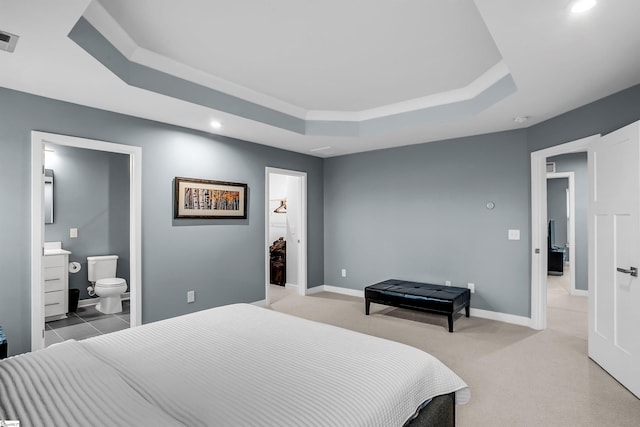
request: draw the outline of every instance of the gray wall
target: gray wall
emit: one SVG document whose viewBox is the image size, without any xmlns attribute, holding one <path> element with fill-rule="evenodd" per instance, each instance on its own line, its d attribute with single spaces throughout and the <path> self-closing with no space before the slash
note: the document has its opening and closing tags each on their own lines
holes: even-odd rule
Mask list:
<svg viewBox="0 0 640 427">
<path fill-rule="evenodd" d="M 308 172 L 308 235 L 309 287 L 326 284 L 361 290 L 365 285 L 391 277 L 438 282 L 451 279 L 456 286 L 473 280 L 478 288 L 472 299 L 472 307 L 525 316 L 530 312 L 530 152 L 595 134 L 609 132 L 640 119 L 640 85 L 520 131 L 497 133 L 323 160 L 259 145 L 0 89 L 0 194 L 4 203 L 0 219 L 0 321 L 9 337 L 11 354 L 28 350 L 30 330 L 30 237 L 30 130 L 38 130 L 143 146 L 143 321 L 151 321 L 230 302 L 264 299 L 264 166 L 271 166 Z M 176 221 L 172 219 L 172 180 L 176 175 L 243 182 L 249 183 L 249 218 L 245 221 Z M 522 241 L 506 241 L 507 228 L 520 228 Z M 185 292 L 196 289 L 196 303 L 186 306 Z M 484 207 L 489 199 L 497 204 L 491 212 Z M 340 268 L 347 268 L 347 278 L 340 278 Z"/>
<path fill-rule="evenodd" d="M 521 131 L 497 133 L 327 159 L 325 165 L 325 284 L 360 290 L 368 284 L 391 277 L 439 283 L 452 279 L 454 285 L 465 285 L 468 281 L 476 282 L 476 292 L 472 297 L 472 307 L 530 317 L 530 208 L 530 152 L 600 133 L 605 134 L 640 119 L 640 84 Z M 522 241 L 506 241 L 507 228 L 520 228 Z M 586 271 L 580 266 L 576 275 L 578 289 L 586 289 Z M 485 202 L 492 199 L 497 203 L 493 212 L 484 209 Z M 340 277 L 340 268 L 347 268 L 347 278 Z M 576 267 L 587 262 L 579 255 Z M 577 241 L 577 251 L 585 244 Z"/>
<path fill-rule="evenodd" d="M 34 130 L 70 135 L 142 147 L 142 305 L 143 323 L 234 302 L 252 302 L 264 299 L 265 189 L 265 166 L 303 171 L 308 173 L 308 287 L 323 285 L 323 163 L 322 159 L 228 138 L 34 96 L 0 88 L 0 193 L 3 203 L 0 225 L 0 281 L 0 322 L 8 338 L 11 355 L 30 349 L 30 132 Z M 247 220 L 173 220 L 173 180 L 175 176 L 231 181 L 247 183 L 249 188 L 248 216 Z M 186 305 L 186 290 L 196 290 L 196 303 Z"/>
<path fill-rule="evenodd" d="M 372 283 L 391 278 L 443 284 L 445 280 L 451 280 L 454 286 L 466 286 L 468 281 L 476 283 L 476 292 L 472 297 L 472 307 L 528 317 L 530 311 L 529 288 L 529 157 L 525 131 L 513 131 L 332 158 L 325 160 L 325 284 L 360 290 Z M 507 239 L 508 229 L 520 229 L 521 241 L 511 241 Z M 485 208 L 488 201 L 496 203 L 493 211 Z M 348 270 L 346 279 L 339 276 L 342 268 Z"/>
<path fill-rule="evenodd" d="M 86 288 L 89 284 L 87 274 L 87 256 L 114 254 L 119 256 L 118 263 L 117 276 L 129 281 L 130 258 L 129 249 L 129 155 L 55 145 L 51 144 L 54 153 L 47 158 L 46 167 L 54 170 L 54 224 L 45 224 L 45 241 L 61 241 L 63 248 L 71 251 L 70 260 L 81 262 L 82 269 L 79 273 L 69 275 L 69 286 L 80 290 L 80 299 L 89 298 Z M 78 228 L 78 238 L 69 238 L 69 231 L 71 227 Z"/>
<path fill-rule="evenodd" d="M 640 84 L 630 88 L 568 112 L 531 127 L 527 129 L 527 141 L 531 152 L 572 141 L 597 134 L 606 134 L 640 119 Z"/>
<path fill-rule="evenodd" d="M 582 153 L 576 153 L 566 154 L 549 158 L 546 160 L 556 162 L 556 172 L 574 172 L 575 184 L 575 248 L 576 264 L 575 268 L 576 274 L 576 289 L 587 290 L 588 286 L 588 186 L 587 152 Z"/>
</svg>

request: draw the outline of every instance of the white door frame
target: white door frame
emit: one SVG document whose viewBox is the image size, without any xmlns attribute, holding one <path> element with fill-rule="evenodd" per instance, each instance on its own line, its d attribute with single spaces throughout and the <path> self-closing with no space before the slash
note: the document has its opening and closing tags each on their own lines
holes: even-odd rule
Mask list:
<svg viewBox="0 0 640 427">
<path fill-rule="evenodd" d="M 44 149 L 45 143 L 102 151 L 126 154 L 130 157 L 130 268 L 130 321 L 131 327 L 140 325 L 142 317 L 141 308 L 141 184 L 142 147 L 138 147 L 82 138 L 36 131 L 31 131 L 31 138 L 31 321 L 31 351 L 44 348 L 44 302 L 43 279 L 44 229 L 44 183 L 42 178 L 44 167 Z"/>
<path fill-rule="evenodd" d="M 576 290 L 575 271 L 575 201 L 575 172 L 557 172 L 555 173 L 546 173 L 547 180 L 552 179 L 568 179 L 568 187 L 569 195 L 567 208 L 569 217 L 568 230 L 568 238 L 567 242 L 569 249 L 569 263 L 570 285 L 570 293 L 573 295 L 577 295 L 581 293 Z M 586 290 L 582 292 L 586 294 Z"/>
<path fill-rule="evenodd" d="M 307 174 L 304 172 L 282 169 L 271 167 L 265 167 L 265 246 L 265 302 L 266 306 L 270 306 L 270 274 L 269 247 L 271 243 L 269 240 L 269 218 L 270 210 L 269 203 L 270 181 L 270 173 L 298 177 L 300 180 L 299 193 L 300 205 L 300 229 L 299 234 L 301 241 L 299 246 L 298 263 L 298 294 L 305 296 L 307 291 Z"/>
<path fill-rule="evenodd" d="M 546 159 L 556 155 L 582 152 L 586 152 L 591 141 L 600 138 L 600 135 L 593 135 L 584 138 L 531 153 L 531 291 L 531 328 L 538 330 L 546 329 L 547 323 L 546 285 L 547 269 L 547 220 Z"/>
</svg>

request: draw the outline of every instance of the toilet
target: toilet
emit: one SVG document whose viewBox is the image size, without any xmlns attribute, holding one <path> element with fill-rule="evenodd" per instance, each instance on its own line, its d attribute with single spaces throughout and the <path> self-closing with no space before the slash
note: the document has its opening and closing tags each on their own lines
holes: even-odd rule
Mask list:
<svg viewBox="0 0 640 427">
<path fill-rule="evenodd" d="M 91 296 L 93 291 L 100 299 L 96 306 L 97 310 L 105 314 L 113 314 L 122 312 L 122 304 L 121 295 L 127 291 L 127 284 L 125 279 L 115 277 L 116 274 L 118 255 L 106 255 L 104 256 L 93 256 L 87 257 L 88 267 L 88 279 L 92 285 L 88 289 Z"/>
</svg>

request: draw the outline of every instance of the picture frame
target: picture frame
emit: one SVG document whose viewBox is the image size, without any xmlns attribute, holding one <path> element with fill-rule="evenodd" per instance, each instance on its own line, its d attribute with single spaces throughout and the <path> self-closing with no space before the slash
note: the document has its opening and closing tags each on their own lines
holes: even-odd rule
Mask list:
<svg viewBox="0 0 640 427">
<path fill-rule="evenodd" d="M 175 177 L 174 204 L 174 219 L 247 219 L 247 198 L 248 188 L 247 184 L 232 182 L 199 179 L 180 177 Z"/>
</svg>

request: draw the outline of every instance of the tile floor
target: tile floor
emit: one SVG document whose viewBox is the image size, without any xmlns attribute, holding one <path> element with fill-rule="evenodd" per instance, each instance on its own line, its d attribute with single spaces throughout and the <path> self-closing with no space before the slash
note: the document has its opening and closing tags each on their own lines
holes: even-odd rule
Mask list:
<svg viewBox="0 0 640 427">
<path fill-rule="evenodd" d="M 127 328 L 130 326 L 130 320 L 129 301 L 123 301 L 123 312 L 109 315 L 98 312 L 95 308 L 95 306 L 79 307 L 76 313 L 69 313 L 68 317 L 69 318 L 45 323 L 45 346 L 71 339 L 79 340 Z"/>
</svg>

